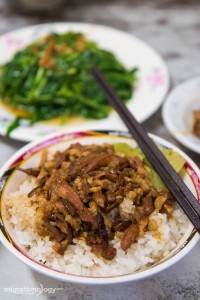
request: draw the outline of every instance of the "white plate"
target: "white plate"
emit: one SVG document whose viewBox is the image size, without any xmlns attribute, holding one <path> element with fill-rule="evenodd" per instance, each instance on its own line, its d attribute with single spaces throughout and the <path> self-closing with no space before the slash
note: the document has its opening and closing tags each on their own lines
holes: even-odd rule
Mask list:
<svg viewBox="0 0 200 300">
<path fill-rule="evenodd" d="M 46 24 L 29 27 L 9 33 L 0 37 L 0 65 L 11 59 L 15 52 L 21 49 L 35 40 L 51 32 L 55 32 L 62 33 L 70 30 L 73 31 L 83 32 L 89 39 L 97 42 L 100 47 L 112 51 L 127 68 L 132 68 L 136 66 L 139 68 L 138 76 L 139 80 L 137 88 L 131 100 L 127 105 L 138 121 L 142 122 L 152 115 L 160 106 L 168 90 L 169 84 L 169 78 L 167 69 L 163 61 L 155 51 L 143 42 L 131 35 L 115 29 L 99 25 L 80 23 L 54 23 L 50 24 Z M 124 129 L 125 127 L 116 112 L 112 112 L 108 118 L 96 121 L 91 120 L 71 122 L 65 125 L 67 131 L 95 129 L 105 129 L 110 128 L 114 130 Z M 25 141 L 31 141 L 49 133 L 55 132 L 61 129 L 61 126 L 44 122 L 42 122 L 30 127 L 26 123 L 22 125 L 17 129 L 12 132 L 11 137 L 17 139 Z M 5 135 L 8 126 L 14 115 L 1 106 L 0 109 L 0 134 Z"/>
<path fill-rule="evenodd" d="M 163 106 L 162 112 L 163 120 L 166 126 L 173 136 L 181 143 L 185 146 L 194 151 L 200 154 L 200 139 L 194 136 L 192 132 L 192 119 L 194 110 L 200 110 L 200 77 L 189 80 L 183 83 L 177 87 L 170 93 L 165 102 Z"/>
</svg>

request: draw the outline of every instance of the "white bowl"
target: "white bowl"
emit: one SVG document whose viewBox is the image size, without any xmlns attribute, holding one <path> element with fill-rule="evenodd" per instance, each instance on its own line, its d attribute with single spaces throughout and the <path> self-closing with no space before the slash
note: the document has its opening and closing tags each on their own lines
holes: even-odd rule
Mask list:
<svg viewBox="0 0 200 300">
<path fill-rule="evenodd" d="M 15 237 L 11 227 L 5 218 L 6 212 L 4 201 L 4 190 L 9 191 L 15 191 L 18 187 L 20 182 L 25 175 L 18 172 L 13 171 L 16 165 L 23 162 L 23 166 L 29 167 L 34 165 L 39 159 L 41 150 L 47 147 L 50 147 L 61 150 L 69 146 L 70 144 L 78 141 L 83 144 L 96 143 L 108 143 L 125 142 L 133 146 L 136 145 L 135 141 L 131 138 L 127 132 L 111 132 L 105 131 L 103 132 L 82 132 L 68 133 L 62 132 L 46 137 L 39 141 L 33 142 L 25 146 L 11 157 L 0 170 L 0 176 L 1 180 L 6 176 L 10 176 L 4 187 L 1 197 L 0 234 L 0 239 L 6 248 L 23 262 L 36 271 L 48 276 L 64 281 L 82 284 L 108 284 L 132 281 L 142 279 L 159 272 L 169 267 L 182 258 L 192 249 L 199 239 L 199 235 L 191 224 L 190 225 L 176 247 L 166 257 L 155 264 L 141 271 L 130 274 L 118 276 L 98 277 L 79 276 L 60 272 L 45 266 L 35 261 L 29 257 L 18 247 L 16 237 Z M 184 153 L 179 149 L 168 142 L 158 137 L 152 135 L 152 137 L 158 144 L 176 151 L 184 157 L 186 161 L 183 179 L 188 186 L 198 199 L 200 199 L 200 171 L 193 161 Z"/>
<path fill-rule="evenodd" d="M 170 92 L 165 101 L 162 110 L 162 114 L 163 120 L 167 128 L 172 135 L 181 143 L 188 148 L 200 154 L 200 139 L 195 136 L 192 131 L 193 111 L 200 110 L 200 77 L 197 77 L 182 83 Z"/>
</svg>

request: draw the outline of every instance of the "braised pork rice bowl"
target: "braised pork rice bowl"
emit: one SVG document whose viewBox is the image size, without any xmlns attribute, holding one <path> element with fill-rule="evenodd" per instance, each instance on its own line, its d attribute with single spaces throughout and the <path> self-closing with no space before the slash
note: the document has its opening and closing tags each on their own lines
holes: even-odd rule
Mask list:
<svg viewBox="0 0 200 300">
<path fill-rule="evenodd" d="M 12 233 L 13 242 L 29 257 L 43 266 L 65 273 L 81 276 L 104 277 L 124 275 L 144 270 L 168 257 L 184 235 L 192 226 L 188 219 L 171 194 L 155 172 L 139 148 L 124 142 L 112 141 L 90 142 L 77 140 L 69 143 L 62 143 L 57 147 L 46 147 L 15 166 L 15 170 L 4 187 L 2 195 L 4 223 L 9 223 Z M 177 171 L 183 169 L 185 160 L 175 153 L 178 162 Z M 11 186 L 12 177 L 18 177 L 18 186 L 13 190 Z M 175 152 L 166 149 L 164 154 L 173 157 Z"/>
</svg>

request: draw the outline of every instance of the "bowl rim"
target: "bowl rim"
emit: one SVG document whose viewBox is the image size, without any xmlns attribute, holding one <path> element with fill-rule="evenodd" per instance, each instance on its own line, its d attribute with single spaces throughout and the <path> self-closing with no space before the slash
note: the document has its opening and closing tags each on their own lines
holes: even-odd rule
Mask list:
<svg viewBox="0 0 200 300">
<path fill-rule="evenodd" d="M 109 284 L 121 283 L 125 282 L 134 281 L 146 278 L 164 270 L 180 260 L 182 258 L 196 245 L 200 238 L 198 233 L 194 228 L 193 233 L 191 238 L 187 244 L 177 253 L 168 259 L 157 265 L 152 266 L 148 269 L 141 271 L 123 275 L 116 276 L 102 277 L 96 277 L 82 276 L 65 273 L 51 269 L 38 263 L 27 256 L 26 256 L 9 242 L 4 235 L 0 228 L 0 240 L 5 247 L 20 260 L 34 270 L 42 274 L 55 279 L 67 282 L 96 285 Z M 72 138 L 65 141 L 69 141 L 74 139 L 73 135 L 79 133 L 77 134 L 86 133 L 93 133 L 94 135 L 87 137 L 97 137 L 97 134 L 101 133 L 107 135 L 111 134 L 110 137 L 131 137 L 127 131 L 116 131 L 110 130 L 100 131 L 90 130 L 88 131 L 77 131 L 66 133 L 66 131 L 62 131 L 46 136 L 43 138 L 32 142 L 26 145 L 20 149 L 10 157 L 7 161 L 0 169 L 0 179 L 11 164 L 23 154 L 29 150 L 53 138 L 64 136 L 71 136 Z M 162 138 L 152 134 L 149 134 L 151 138 L 152 138 L 158 143 L 174 150 L 181 154 L 191 166 L 192 168 L 198 176 L 198 179 L 200 179 L 200 171 L 198 167 L 189 156 L 180 149 L 171 143 Z M 103 137 L 103 135 L 99 135 L 99 138 Z"/>
</svg>

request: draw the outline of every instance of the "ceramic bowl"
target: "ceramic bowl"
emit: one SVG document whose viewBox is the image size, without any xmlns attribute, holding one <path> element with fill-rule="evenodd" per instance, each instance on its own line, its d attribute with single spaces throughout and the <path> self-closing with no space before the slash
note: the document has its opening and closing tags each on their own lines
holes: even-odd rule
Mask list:
<svg viewBox="0 0 200 300">
<path fill-rule="evenodd" d="M 182 144 L 186 147 L 196 152 L 196 153 L 200 153 L 200 138 L 196 137 L 193 133 L 193 112 L 197 110 L 198 112 L 200 109 L 200 77 L 196 77 L 198 78 L 193 78 L 187 81 L 182 83 L 170 92 L 165 101 L 162 110 L 162 114 L 163 120 L 167 128 L 172 135 Z"/>
<path fill-rule="evenodd" d="M 132 137 L 126 132 L 107 131 L 101 132 L 90 132 L 77 132 L 71 133 L 61 132 L 44 138 L 44 139 L 30 143 L 21 149 L 10 158 L 0 170 L 1 186 L 2 191 L 1 196 L 0 234 L 0 240 L 7 249 L 14 255 L 27 265 L 36 271 L 59 280 L 83 284 L 109 284 L 132 281 L 142 279 L 162 271 L 175 263 L 186 255 L 195 245 L 199 239 L 199 235 L 191 224 L 188 227 L 186 232 L 181 239 L 175 249 L 172 250 L 166 257 L 155 264 L 148 267 L 144 270 L 129 274 L 118 276 L 114 276 L 96 277 L 78 276 L 57 271 L 43 265 L 35 261 L 26 255 L 24 251 L 19 247 L 16 237 L 6 216 L 7 214 L 4 201 L 4 193 L 16 191 L 25 174 L 15 171 L 15 167 L 20 164 L 23 164 L 23 167 L 30 167 L 36 164 L 39 160 L 42 151 L 46 148 L 51 148 L 52 150 L 63 149 L 67 147 L 72 143 L 77 142 L 84 144 L 99 143 L 99 144 L 106 143 L 126 142 L 134 147 L 136 143 Z M 176 151 L 184 157 L 186 161 L 182 175 L 184 181 L 195 195 L 198 200 L 200 199 L 200 171 L 193 161 L 184 153 L 182 151 L 165 140 L 152 135 L 151 136 L 156 142 L 164 147 L 172 149 Z"/>
</svg>

